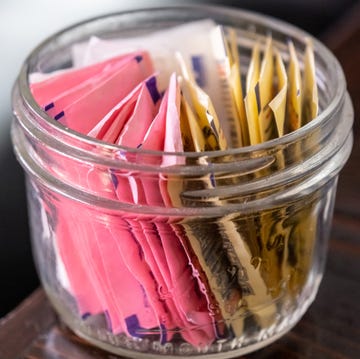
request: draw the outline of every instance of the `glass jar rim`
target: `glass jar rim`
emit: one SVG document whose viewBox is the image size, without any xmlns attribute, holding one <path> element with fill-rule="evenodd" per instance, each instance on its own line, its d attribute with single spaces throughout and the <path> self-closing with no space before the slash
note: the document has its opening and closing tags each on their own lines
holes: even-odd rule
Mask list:
<svg viewBox="0 0 360 359">
<path fill-rule="evenodd" d="M 341 66 L 330 50 L 314 37 L 303 30 L 287 22 L 265 15 L 251 11 L 215 5 L 181 5 L 164 7 L 151 7 L 111 13 L 85 20 L 72 25 L 54 34 L 43 41 L 30 53 L 22 66 L 18 79 L 18 89 L 28 110 L 35 116 L 44 120 L 51 130 L 63 137 L 78 141 L 85 144 L 103 148 L 110 152 L 121 152 L 153 156 L 169 156 L 186 158 L 213 157 L 220 157 L 230 155 L 247 154 L 259 151 L 269 151 L 274 147 L 285 146 L 307 136 L 311 132 L 329 119 L 336 110 L 342 104 L 346 90 L 346 81 Z M 105 142 L 70 129 L 57 122 L 46 113 L 35 100 L 30 90 L 29 81 L 29 64 L 33 58 L 37 57 L 41 50 L 58 38 L 82 26 L 100 21 L 105 21 L 113 17 L 119 17 L 139 13 L 149 14 L 162 11 L 202 11 L 219 16 L 235 15 L 239 19 L 243 18 L 250 22 L 259 23 L 268 28 L 287 34 L 289 38 L 303 39 L 308 37 L 313 41 L 315 55 L 319 56 L 334 70 L 337 83 L 332 84 L 335 88 L 334 94 L 328 101 L 327 106 L 320 111 L 317 117 L 299 129 L 281 137 L 254 145 L 232 148 L 224 150 L 197 152 L 166 152 L 121 146 Z"/>
</svg>

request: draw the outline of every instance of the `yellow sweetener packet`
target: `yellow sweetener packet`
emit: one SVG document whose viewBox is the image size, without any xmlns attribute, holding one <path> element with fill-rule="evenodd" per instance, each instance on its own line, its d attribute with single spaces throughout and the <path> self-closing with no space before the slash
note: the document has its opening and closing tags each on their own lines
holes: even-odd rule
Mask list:
<svg viewBox="0 0 360 359">
<path fill-rule="evenodd" d="M 301 126 L 301 100 L 302 96 L 301 83 L 301 77 L 299 65 L 295 49 L 292 40 L 288 44 L 290 56 L 290 60 L 288 68 L 288 84 L 287 101 L 286 122 L 285 124 L 287 132 L 291 132 L 300 128 Z"/>
<path fill-rule="evenodd" d="M 231 81 L 232 63 L 232 55 L 230 52 L 224 32 L 224 28 L 221 26 L 217 26 L 212 30 L 210 35 L 212 46 L 213 55 L 215 60 L 217 75 L 220 84 L 219 91 L 217 98 L 221 100 L 224 115 L 223 116 L 221 124 L 224 130 L 226 138 L 231 147 L 242 147 L 242 138 L 240 121 L 234 98 Z"/>
<path fill-rule="evenodd" d="M 272 109 L 275 119 L 277 128 L 278 136 L 279 137 L 283 136 L 285 129 L 284 130 L 285 121 L 286 101 L 288 84 L 288 80 L 285 67 L 280 54 L 278 50 L 275 50 L 275 66 L 277 78 L 277 93 L 275 97 L 271 101 L 268 106 Z"/>
<path fill-rule="evenodd" d="M 257 97 L 259 99 L 258 83 L 260 71 L 260 60 L 259 45 L 260 44 L 256 43 L 253 48 L 252 55 L 247 75 L 246 82 L 246 96 L 244 100 L 247 120 L 249 132 L 250 144 L 253 145 L 257 144 L 261 142 L 260 132 L 258 118 L 259 110 Z"/>
<path fill-rule="evenodd" d="M 180 66 L 183 77 L 181 79 L 181 86 L 182 92 L 196 117 L 199 125 L 204 136 L 206 144 L 206 150 L 223 150 L 228 148 L 226 140 L 210 97 L 197 85 L 191 73 L 188 69 L 180 54 L 178 52 L 176 55 Z"/>
<path fill-rule="evenodd" d="M 230 66 L 231 66 L 229 79 L 232 93 L 232 98 L 237 110 L 237 118 L 239 122 L 241 135 L 241 141 L 243 146 L 250 145 L 249 132 L 246 116 L 245 106 L 243 96 L 243 92 L 241 82 L 241 72 L 240 61 L 237 44 L 237 37 L 235 29 L 229 27 L 228 32 L 227 43 L 230 62 Z"/>
<path fill-rule="evenodd" d="M 315 65 L 313 46 L 311 39 L 306 39 L 307 44 L 304 57 L 304 64 L 303 87 L 302 110 L 302 126 L 309 122 L 317 116 L 318 112 L 318 91 L 316 82 Z"/>
<path fill-rule="evenodd" d="M 197 119 L 186 99 L 185 96 L 181 96 L 181 114 L 180 121 L 182 134 L 184 143 L 184 147 L 186 151 L 192 151 L 201 152 L 206 150 L 206 143 L 204 135 Z M 185 146 L 185 142 L 190 144 Z"/>
<path fill-rule="evenodd" d="M 276 124 L 274 120 L 273 112 L 269 106 L 270 101 L 273 99 L 274 93 L 273 85 L 274 73 L 273 48 L 272 43 L 272 39 L 269 35 L 266 42 L 265 52 L 262 60 L 259 78 L 259 115 L 258 119 L 261 142 L 264 142 L 271 139 L 277 137 L 277 133 Z"/>
<path fill-rule="evenodd" d="M 189 117 L 194 114 L 188 112 L 191 111 L 191 110 L 186 102 L 186 101 L 183 95 L 181 95 L 180 112 L 180 124 L 181 134 L 183 146 L 185 152 L 189 152 L 196 151 L 191 132 L 190 128 L 190 124 L 189 123 L 194 120 Z M 180 80 L 179 83 L 181 82 Z"/>
</svg>

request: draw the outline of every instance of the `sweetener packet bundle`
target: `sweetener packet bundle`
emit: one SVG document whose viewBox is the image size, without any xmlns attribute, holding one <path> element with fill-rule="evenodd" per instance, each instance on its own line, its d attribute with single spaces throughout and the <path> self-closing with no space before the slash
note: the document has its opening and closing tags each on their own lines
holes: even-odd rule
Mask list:
<svg viewBox="0 0 360 359">
<path fill-rule="evenodd" d="M 101 210 L 62 197 L 58 200 L 51 198 L 49 203 L 56 212 L 53 217 L 56 222 L 55 246 L 58 253 L 58 261 L 64 269 L 68 283 L 65 287 L 72 293 L 77 302 L 79 313 L 84 317 L 104 313 L 110 329 L 115 333 L 125 332 L 129 335 L 140 335 L 134 328 L 134 319 L 140 328 L 149 329 L 160 326 L 159 311 L 155 312 L 149 301 L 149 295 L 144 291 L 143 284 L 134 275 L 133 268 L 129 267 L 127 252 L 130 247 L 129 242 L 134 240 L 130 233 L 128 224 L 123 218 L 108 215 Z M 92 170 L 83 166 L 74 165 L 73 161 L 47 150 L 47 155 L 52 161 L 48 170 L 55 175 L 61 176 L 64 168 L 73 168 L 65 171 L 72 176 L 65 179 L 70 182 L 75 182 L 98 196 L 116 200 L 117 196 L 111 177 L 107 172 L 101 171 L 97 168 Z M 129 237 L 125 249 L 123 245 L 125 236 Z M 162 313 L 168 313 L 165 308 Z"/>
<path fill-rule="evenodd" d="M 178 239 L 168 224 L 164 223 L 156 227 L 153 236 L 147 232 L 145 244 L 143 233 L 136 230 L 139 221 L 134 221 L 130 218 L 123 221 L 108 221 L 109 230 L 95 224 L 84 227 L 77 235 L 76 241 L 69 236 L 65 225 L 72 223 L 68 208 L 62 208 L 62 213 L 67 213 L 66 218 L 59 226 L 58 243 L 59 252 L 69 273 L 76 261 L 84 264 L 80 268 L 87 268 L 86 276 L 78 274 L 79 281 L 70 280 L 74 293 L 80 292 L 89 295 L 94 286 L 99 297 L 94 296 L 94 303 L 78 302 L 82 313 L 94 313 L 104 311 L 113 333 L 124 331 L 129 335 L 137 336 L 151 324 L 162 329 L 162 340 L 171 340 L 171 331 L 166 334 L 167 330 L 178 327 L 184 328 L 183 335 L 191 344 L 203 346 L 211 343 L 215 335 L 213 321 L 207 310 L 208 304 L 205 297 L 200 297 L 198 302 L 186 294 L 192 287 L 193 279 L 191 271 L 183 271 L 188 268 L 188 258 L 185 254 L 181 258 L 181 253 L 174 245 Z M 180 95 L 175 73 L 170 79 L 169 89 L 165 94 L 159 110 L 157 105 L 160 95 L 156 90 L 156 83 L 154 75 L 142 82 L 128 95 L 116 105 L 111 110 L 88 134 L 128 147 L 151 146 L 152 131 L 161 125 L 163 142 L 161 150 L 182 152 L 179 115 Z M 113 269 L 113 263 L 119 263 L 118 272 L 124 272 L 125 267 L 132 272 L 135 279 L 133 291 L 137 294 L 136 285 L 140 285 L 144 294 L 151 304 L 150 309 L 145 307 L 145 313 L 133 311 L 134 306 L 118 300 L 122 290 L 122 283 L 117 276 L 110 277 Z M 144 193 L 142 184 L 131 176 L 123 177 L 111 172 L 111 179 L 117 198 L 122 201 L 137 203 L 145 201 L 138 194 Z M 169 201 L 166 187 L 159 185 L 159 181 L 148 187 L 146 193 L 153 193 L 153 197 L 162 202 Z M 146 253 L 147 263 L 134 256 L 120 257 L 125 249 L 134 248 L 133 253 L 139 253 L 138 245 L 142 240 L 142 251 L 151 243 Z M 166 307 L 159 304 L 162 297 L 155 291 L 160 282 L 164 291 L 167 285 L 174 293 L 166 300 Z M 163 321 L 147 319 L 153 307 L 155 315 Z M 138 323 L 137 329 L 133 326 L 129 328 L 128 317 Z M 81 262 L 77 256 L 68 256 L 71 251 L 82 254 Z M 162 165 L 172 165 L 171 158 L 164 158 Z M 180 274 L 183 279 L 181 283 L 176 284 L 176 279 Z M 178 264 L 173 263 L 169 258 L 178 258 Z M 88 217 L 88 213 L 82 211 L 84 218 Z M 168 250 L 164 253 L 164 240 Z M 118 234 L 116 238 L 112 237 L 113 232 Z M 112 256 L 106 261 L 106 255 Z M 86 290 L 90 282 L 92 287 Z M 119 305 L 125 306 L 119 311 Z M 117 242 L 118 252 L 114 246 Z M 123 267 L 121 258 L 125 260 Z M 194 329 L 200 326 L 200 331 Z M 106 242 L 100 238 L 107 238 Z M 158 237 L 155 242 L 154 236 Z"/>
<path fill-rule="evenodd" d="M 124 331 L 131 332 L 126 323 L 127 318 L 136 317 L 140 326 L 146 328 L 159 327 L 159 321 L 154 322 L 149 319 L 143 319 L 150 314 L 136 310 L 136 300 L 129 300 L 128 306 L 121 301 L 123 289 L 130 293 L 137 293 L 137 299 L 146 296 L 139 282 L 131 275 L 126 275 L 127 281 L 122 280 L 115 274 L 126 273 L 126 267 L 119 252 L 114 246 L 115 240 L 112 233 L 94 220 L 89 222 L 90 214 L 84 208 L 74 211 L 75 204 L 66 205 L 60 202 L 57 209 L 59 217 L 56 236 L 58 250 L 68 276 L 72 291 L 77 298 L 80 312 L 84 315 L 105 312 L 110 326 L 115 333 Z M 34 97 L 39 96 L 39 101 L 48 102 L 46 95 L 56 95 L 56 101 L 52 101 L 53 106 L 45 106 L 45 111 L 58 110 L 60 105 L 70 109 L 82 103 L 86 103 L 87 97 L 91 98 L 99 91 L 96 97 L 101 97 L 101 91 L 109 91 L 114 86 L 120 87 L 118 81 L 122 79 L 121 73 L 127 72 L 131 78 L 128 82 L 128 88 L 132 90 L 135 85 L 146 78 L 152 71 L 151 63 L 145 58 L 145 70 L 138 65 L 143 59 L 143 54 L 137 54 L 133 56 L 126 56 L 111 60 L 101 64 L 78 70 L 69 70 L 71 74 L 64 72 L 32 86 Z M 113 182 L 109 173 L 101 172 L 97 169 L 91 170 L 82 166 L 75 166 L 65 158 L 49 152 L 47 155 L 52 157 L 52 161 L 57 166 L 52 166 L 50 171 L 60 174 L 62 168 L 67 167 L 73 168 L 70 178 L 66 181 L 79 183 L 97 194 L 113 199 L 117 198 Z M 61 89 L 62 80 L 74 84 L 74 88 L 69 88 L 62 93 L 58 93 Z M 73 129 L 84 131 L 90 126 L 87 122 L 80 125 L 70 124 Z M 123 91 L 110 91 L 109 98 L 114 93 L 121 100 L 122 93 L 127 94 Z M 119 226 L 118 221 L 109 221 L 108 225 L 113 229 Z M 111 276 L 113 263 L 118 263 L 118 271 Z M 109 102 L 104 104 L 102 114 L 109 110 Z M 89 119 L 88 112 L 81 117 Z M 104 253 L 111 254 L 107 261 Z M 71 122 L 72 117 L 66 116 L 66 120 Z M 142 309 L 147 308 L 142 301 Z M 107 245 L 103 244 L 106 238 Z"/>
</svg>

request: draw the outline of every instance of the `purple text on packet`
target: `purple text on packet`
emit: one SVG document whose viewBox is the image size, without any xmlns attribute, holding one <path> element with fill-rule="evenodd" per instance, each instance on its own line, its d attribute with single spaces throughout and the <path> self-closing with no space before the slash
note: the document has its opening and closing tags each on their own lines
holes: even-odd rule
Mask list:
<svg viewBox="0 0 360 359">
<path fill-rule="evenodd" d="M 152 77 L 146 81 L 146 86 L 149 92 L 154 103 L 154 104 L 159 100 L 161 96 L 157 88 L 156 77 L 154 76 Z"/>
<path fill-rule="evenodd" d="M 111 179 L 114 185 L 114 186 L 116 190 L 118 186 L 118 184 L 119 183 L 117 177 L 114 173 L 112 169 L 110 169 L 110 171 Z"/>
<path fill-rule="evenodd" d="M 202 56 L 192 56 L 191 58 L 192 66 L 195 76 L 196 83 L 201 87 L 204 87 L 206 84 L 206 78 L 204 69 L 203 58 Z"/>
<path fill-rule="evenodd" d="M 54 118 L 56 121 L 60 119 L 65 115 L 64 111 L 62 111 L 56 115 L 55 116 Z"/>
<path fill-rule="evenodd" d="M 44 111 L 48 111 L 54 107 L 54 103 L 52 102 L 48 104 L 44 107 Z"/>
<path fill-rule="evenodd" d="M 140 338 L 144 336 L 141 332 L 142 328 L 141 329 L 139 321 L 136 315 L 135 314 L 125 318 L 125 321 L 129 334 L 135 337 L 139 337 Z"/>
</svg>

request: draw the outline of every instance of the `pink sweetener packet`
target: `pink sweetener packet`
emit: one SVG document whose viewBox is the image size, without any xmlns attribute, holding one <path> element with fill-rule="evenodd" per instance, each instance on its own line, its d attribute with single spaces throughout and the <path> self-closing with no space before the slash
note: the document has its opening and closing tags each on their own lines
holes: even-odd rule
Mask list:
<svg viewBox="0 0 360 359">
<path fill-rule="evenodd" d="M 97 138 L 110 143 L 116 143 L 127 121 L 132 117 L 136 118 L 140 117 L 139 111 L 147 110 L 146 117 L 150 113 L 153 117 L 157 111 L 160 95 L 157 89 L 156 80 L 156 74 L 154 74 L 137 85 L 134 89 L 117 104 L 98 122 L 94 128 L 89 131 L 88 136 Z M 151 96 L 152 101 L 148 101 Z"/>
<path fill-rule="evenodd" d="M 56 204 L 58 217 L 56 228 L 56 244 L 68 278 L 70 283 L 71 291 L 78 304 L 80 314 L 84 317 L 89 314 L 105 313 L 109 324 L 113 330 L 121 332 L 125 330 L 124 323 L 121 313 L 116 309 L 116 305 L 112 296 L 106 285 L 106 273 L 104 269 L 99 263 L 99 252 L 97 248 L 96 237 L 100 229 L 92 227 L 100 225 L 91 223 L 93 217 L 85 207 L 85 205 L 74 203 L 64 199 Z M 99 173 L 99 171 L 86 169 L 68 162 L 68 160 L 55 155 L 53 159 L 57 166 L 51 166 L 51 172 L 57 172 L 59 166 L 69 166 L 72 170 L 66 173 L 72 177 L 67 179 L 80 184 L 89 190 L 93 190 L 97 194 L 112 199 L 116 198 L 112 183 L 107 172 Z"/>
<path fill-rule="evenodd" d="M 86 264 L 86 268 L 89 274 L 89 278 L 92 282 L 95 288 L 95 292 L 99 298 L 108 324 L 109 329 L 115 332 L 123 332 L 125 328 L 121 311 L 118 310 L 117 304 L 111 292 L 110 286 L 108 282 L 104 265 L 102 261 L 101 254 L 97 246 L 97 238 L 99 231 L 98 225 L 93 225 L 91 217 L 87 217 L 91 214 L 87 209 L 80 205 L 77 209 L 76 216 L 76 222 L 73 220 L 69 222 L 71 223 L 79 228 L 76 239 L 71 232 L 69 239 L 68 237 L 66 242 L 75 241 L 78 245 L 78 249 Z M 67 208 L 65 209 L 68 211 L 71 209 Z M 67 274 L 71 275 L 71 271 Z"/>
<path fill-rule="evenodd" d="M 133 275 L 139 282 L 144 290 L 147 299 L 154 310 L 160 323 L 158 327 L 160 334 L 160 340 L 163 344 L 168 340 L 169 336 L 168 330 L 174 328 L 170 310 L 167 305 L 167 304 L 159 294 L 158 289 L 158 284 L 154 278 L 153 272 L 145 258 L 144 250 L 135 236 L 132 227 L 127 218 L 122 228 L 115 226 L 109 227 L 109 230 L 113 232 L 114 236 L 117 240 L 116 242 L 120 251 L 125 264 Z M 136 328 L 136 326 L 139 321 L 135 321 L 133 331 L 141 334 L 142 328 Z"/>
<path fill-rule="evenodd" d="M 91 271 L 89 271 L 87 262 L 82 252 L 83 245 L 82 241 L 82 237 L 77 234 L 80 229 L 77 225 L 72 229 L 72 223 L 68 218 L 69 214 L 66 209 L 67 207 L 62 203 L 58 202 L 56 206 L 57 217 L 56 220 L 56 247 L 65 269 L 70 286 L 70 290 L 77 303 L 78 310 L 81 316 L 85 318 L 89 315 L 96 315 L 103 312 L 106 308 L 102 300 L 102 296 L 91 277 Z"/>
<path fill-rule="evenodd" d="M 113 333 L 125 332 L 132 336 L 139 336 L 134 332 L 133 323 L 136 318 L 140 328 L 149 329 L 159 327 L 159 321 L 150 304 L 141 284 L 137 281 L 124 263 L 123 258 L 116 243 L 118 239 L 113 237 L 115 232 L 110 229 L 128 225 L 121 219 L 111 217 L 103 213 L 98 214 L 92 209 L 85 208 L 83 204 L 69 203 L 65 200 L 57 207 L 58 215 L 57 234 L 56 239 L 58 248 L 65 267 L 73 294 L 77 301 L 80 313 L 85 317 L 90 314 L 105 313 L 108 324 Z"/>
<path fill-rule="evenodd" d="M 91 129 L 87 135 L 113 144 L 115 143 L 124 125 L 129 119 L 135 108 L 136 103 L 141 89 L 141 84 L 140 84 L 123 99 L 100 120 L 93 129 Z"/>
<path fill-rule="evenodd" d="M 165 93 L 160 106 L 159 111 L 149 128 L 141 144 L 141 148 L 146 150 L 165 151 L 174 152 L 172 151 L 183 152 L 183 147 L 181 138 L 180 123 L 180 89 L 174 72 L 170 78 L 168 88 Z M 145 194 L 148 203 L 154 204 L 156 203 L 162 205 L 165 197 L 165 203 L 171 202 L 163 183 L 159 192 L 158 180 L 154 181 L 154 177 L 142 178 L 143 186 L 147 188 Z M 183 163 L 183 159 L 178 159 L 173 156 L 163 156 L 163 159 L 160 161 L 159 157 L 153 159 L 160 165 L 165 166 L 177 164 L 176 162 Z"/>
<path fill-rule="evenodd" d="M 121 146 L 128 147 L 137 148 L 140 146 L 143 139 L 157 112 L 160 95 L 157 90 L 156 85 L 156 77 L 152 77 L 143 83 L 133 112 L 121 131 L 116 143 Z M 133 203 L 145 203 L 145 192 L 139 181 L 138 176 L 130 174 L 127 178 L 133 198 Z M 121 185 L 116 188 L 121 190 L 117 192 L 118 198 L 122 199 L 123 190 L 126 185 L 126 178 L 122 177 L 118 177 L 118 182 L 122 181 Z"/>
<path fill-rule="evenodd" d="M 46 107 L 51 107 L 52 100 L 58 97 L 65 92 L 66 92 L 84 82 L 106 71 L 112 71 L 125 60 L 133 56 L 129 54 L 123 54 L 98 63 L 80 68 L 71 68 L 57 72 L 53 75 L 49 73 L 48 77 L 42 80 L 30 83 L 30 88 L 33 95 L 41 107 L 47 110 Z"/>
<path fill-rule="evenodd" d="M 159 112 L 145 136 L 141 147 L 144 149 L 164 151 L 165 152 L 183 152 L 183 148 L 180 125 L 180 89 L 175 72 L 170 77 L 168 88 L 165 93 L 160 107 Z M 164 180 L 160 179 L 160 193 L 156 183 L 155 187 L 157 190 L 151 190 L 152 186 L 148 186 L 144 183 L 148 189 L 146 193 L 150 200 L 153 200 L 159 203 L 164 203 L 168 206 L 173 206 L 173 204 L 168 193 L 167 182 L 165 177 Z M 161 162 L 159 165 L 163 167 L 186 163 L 182 156 L 163 155 Z"/>
<path fill-rule="evenodd" d="M 121 328 L 125 328 L 126 333 L 131 336 L 140 337 L 144 335 L 140 331 L 159 327 L 160 322 L 158 317 L 150 303 L 148 296 L 140 282 L 134 276 L 124 262 L 122 254 L 117 243 L 122 238 L 115 238 L 120 230 L 122 237 L 123 235 L 122 226 L 126 225 L 123 219 L 106 216 L 102 213 L 101 218 L 106 220 L 107 225 L 93 225 L 92 229 L 96 237 L 95 243 L 91 243 L 92 252 L 91 257 L 92 264 L 99 269 L 98 273 L 102 273 L 99 284 L 104 292 L 108 294 L 107 298 L 107 309 L 112 330 L 115 334 L 121 332 Z M 120 326 L 116 326 L 116 320 L 120 315 L 121 321 Z M 116 233 L 110 229 L 116 227 Z M 126 226 L 124 231 L 129 231 Z M 100 272 L 102 267 L 105 272 Z"/>
<path fill-rule="evenodd" d="M 58 208 L 59 212 L 66 218 L 59 222 L 56 229 L 57 245 L 71 284 L 72 291 L 78 303 L 81 314 L 86 315 L 87 313 L 94 314 L 101 312 L 105 312 L 111 330 L 115 333 L 125 331 L 130 335 L 134 335 L 131 322 L 137 317 L 140 327 L 147 328 L 158 327 L 159 323 L 151 309 L 144 298 L 145 294 L 140 283 L 128 275 L 125 281 L 121 276 L 129 270 L 123 264 L 122 257 L 114 244 L 118 239 L 113 238 L 113 232 L 106 227 L 123 227 L 123 221 L 119 219 L 106 221 L 105 214 L 101 213 L 101 219 L 106 223 L 100 223 L 95 219 L 93 214 L 88 211 L 79 204 L 75 214 L 73 202 L 72 203 Z M 143 298 L 142 304 L 133 300 L 126 302 L 123 295 L 124 290 L 130 293 L 142 294 L 137 299 Z M 101 182 L 88 180 L 87 184 L 91 189 L 94 185 L 99 193 L 101 188 L 104 184 L 105 173 Z M 106 187 L 113 186 L 113 182 L 104 186 Z M 117 265 L 117 273 L 113 271 Z M 125 231 L 130 230 L 126 227 Z"/>
<path fill-rule="evenodd" d="M 181 320 L 179 316 L 173 299 L 170 292 L 171 288 L 169 286 L 171 283 L 167 281 L 166 277 L 164 275 L 164 271 L 169 269 L 163 267 L 166 263 L 161 245 L 161 240 L 158 235 L 156 227 L 153 222 L 153 218 L 138 218 L 138 220 L 128 220 L 131 230 L 142 249 L 146 261 L 151 269 L 152 274 L 156 283 L 158 296 L 165 304 L 169 311 L 168 313 L 168 317 L 167 340 L 171 340 L 175 330 L 181 326 Z"/>
<path fill-rule="evenodd" d="M 176 232 L 170 223 L 161 222 L 156 223 L 161 240 L 171 278 L 171 291 L 177 308 L 183 323 L 185 323 L 182 334 L 186 340 L 196 346 L 203 347 L 212 343 L 215 338 L 215 334 L 214 319 L 209 310 L 209 304 L 208 299 L 199 287 L 198 279 L 193 275 L 193 269 L 189 264 L 188 257 Z"/>
<path fill-rule="evenodd" d="M 156 76 L 152 76 L 142 83 L 134 111 L 129 119 L 125 124 L 116 142 L 119 145 L 127 147 L 138 148 L 141 144 L 147 131 L 158 111 L 158 106 L 160 95 L 156 86 Z"/>
<path fill-rule="evenodd" d="M 91 260 L 91 253 L 96 253 L 94 237 L 96 231 L 92 227 L 98 225 L 91 223 L 93 218 L 84 204 L 75 202 L 65 198 L 61 198 L 53 203 L 56 209 L 56 228 L 55 232 L 57 249 L 65 269 L 72 293 L 77 303 L 80 314 L 84 317 L 101 313 L 113 313 L 114 303 L 113 298 L 107 296 L 108 290 L 104 290 L 103 285 L 105 281 L 100 279 L 106 275 L 101 268 L 96 268 Z M 115 194 L 113 190 L 109 193 L 109 184 L 104 187 L 104 181 L 99 177 L 92 178 L 92 176 L 81 175 L 82 170 L 81 166 L 75 166 L 72 162 L 70 165 L 73 170 L 70 174 L 73 179 L 76 177 L 77 182 L 81 177 L 85 183 L 81 184 L 89 188 L 96 187 L 96 191 L 109 198 L 115 198 Z M 112 325 L 118 330 L 122 330 L 120 314 L 116 312 L 112 316 Z M 67 165 L 67 161 L 56 154 L 49 152 L 57 166 Z M 56 173 L 59 170 L 54 166 L 49 166 L 49 171 Z"/>
<path fill-rule="evenodd" d="M 72 293 L 77 303 L 80 314 L 85 317 L 89 314 L 93 315 L 105 312 L 112 307 L 108 299 L 104 298 L 103 290 L 94 279 L 97 275 L 96 271 L 90 266 L 87 252 L 92 244 L 87 242 L 87 237 L 92 234 L 88 225 L 82 225 L 90 219 L 87 218 L 88 212 L 83 204 L 72 202 L 64 198 L 52 202 L 57 214 L 55 232 L 57 251 L 65 269 Z M 111 179 L 108 172 L 102 169 L 92 167 L 88 167 L 50 149 L 39 143 L 38 151 L 46 152 L 48 171 L 57 177 L 62 178 L 69 183 L 74 184 L 82 188 L 86 191 L 105 198 L 116 199 L 116 196 Z M 120 328 L 121 326 L 119 317 L 117 315 L 112 321 L 116 327 Z"/>
<path fill-rule="evenodd" d="M 151 76 L 140 84 L 105 117 L 89 134 L 95 135 L 100 139 L 107 140 L 111 139 L 121 146 L 131 147 L 135 148 L 139 146 L 147 130 L 157 113 L 160 95 L 156 87 L 156 76 Z M 145 195 L 142 186 L 138 185 L 139 180 L 136 175 L 125 171 L 115 170 L 111 172 L 111 177 L 119 200 L 126 203 L 145 203 Z M 120 159 L 127 161 L 127 154 L 120 150 Z M 129 108 L 134 108 L 130 112 Z"/>
<path fill-rule="evenodd" d="M 159 110 L 154 120 L 149 127 L 147 132 L 144 135 L 141 145 L 143 149 L 160 151 L 179 152 L 183 151 L 180 126 L 180 88 L 176 77 L 176 73 L 172 73 L 167 90 L 166 90 L 160 105 Z M 166 164 L 166 160 L 162 161 Z"/>
<path fill-rule="evenodd" d="M 186 254 L 188 264 L 191 268 L 193 277 L 198 283 L 198 287 L 205 297 L 207 302 L 207 311 L 193 311 L 189 312 L 189 316 L 192 317 L 195 322 L 207 321 L 210 314 L 213 327 L 214 333 L 217 338 L 220 338 L 224 336 L 226 330 L 224 321 L 219 308 L 219 305 L 209 285 L 208 279 L 200 264 L 197 256 L 194 252 L 183 227 L 180 223 L 171 223 L 172 230 L 176 235 L 183 248 L 183 252 Z M 205 330 L 210 330 L 208 324 Z"/>
<path fill-rule="evenodd" d="M 193 268 L 189 265 L 188 256 L 185 252 L 179 239 L 170 224 L 158 218 L 148 221 L 140 220 L 141 229 L 136 230 L 142 234 L 137 236 L 138 239 L 142 238 L 141 245 L 144 251 L 145 258 L 152 257 L 152 261 L 149 262 L 152 272 L 157 281 L 159 287 L 158 291 L 160 296 L 166 303 L 171 312 L 174 328 L 181 328 L 181 335 L 190 343 L 197 346 L 203 347 L 211 343 L 215 337 L 214 319 L 211 315 L 208 309 L 208 301 L 199 287 L 197 278 L 193 273 Z M 132 222 L 131 225 L 133 229 L 140 224 Z M 173 259 L 174 263 L 170 263 Z"/>
<path fill-rule="evenodd" d="M 156 75 L 153 75 L 148 78 L 139 84 L 106 114 L 87 135 L 111 143 L 116 143 L 131 147 L 138 147 L 139 143 L 132 139 L 130 131 L 134 131 L 138 139 L 139 135 L 137 131 L 140 125 L 143 132 L 146 127 L 151 122 L 157 111 L 160 95 L 156 86 Z M 146 123 L 143 122 L 142 116 L 146 117 Z M 128 121 L 129 123 L 125 129 L 124 127 Z"/>
<path fill-rule="evenodd" d="M 72 293 L 77 302 L 80 313 L 84 319 L 89 315 L 104 313 L 108 324 L 108 327 L 115 332 L 123 332 L 125 329 L 124 321 L 121 313 L 118 309 L 109 288 L 104 267 L 101 262 L 100 254 L 97 247 L 96 235 L 92 223 L 88 223 L 88 211 L 83 205 L 74 203 L 68 203 L 66 199 L 57 205 L 58 220 L 56 230 L 56 243 L 67 273 Z"/>
<path fill-rule="evenodd" d="M 73 86 L 62 92 L 57 96 L 51 99 L 51 102 L 47 104 L 44 108 L 48 115 L 58 120 L 61 113 L 67 107 L 90 94 L 94 91 L 97 91 L 99 95 L 108 96 L 106 93 L 101 93 L 99 89 L 118 73 L 124 71 L 123 68 L 130 66 L 135 57 L 132 56 L 126 56 L 112 65 L 106 67 L 100 72 L 94 75 L 88 79 Z M 101 103 L 101 97 L 97 100 Z"/>
<path fill-rule="evenodd" d="M 78 212 L 74 213 L 75 205 L 67 200 L 63 199 L 55 203 L 57 210 L 58 217 L 55 234 L 56 234 L 56 243 L 60 257 L 64 265 L 73 295 L 77 302 L 80 314 L 84 316 L 88 314 L 96 314 L 107 311 L 109 306 L 106 300 L 102 296 L 102 289 L 97 286 L 93 278 L 93 272 L 84 256 L 84 248 L 88 245 L 85 237 L 88 233 L 87 228 L 77 223 L 86 221 L 86 217 L 87 211 L 83 210 L 80 204 L 76 206 Z M 88 191 L 105 198 L 116 199 L 116 196 L 111 179 L 107 171 L 102 171 L 96 168 L 90 168 L 74 163 L 65 156 L 60 156 L 58 153 L 47 148 L 46 150 L 48 158 L 48 171 L 58 177 L 63 178 L 66 172 L 66 180 L 70 183 L 76 183 Z M 114 326 L 120 319 L 113 319 Z"/>
<path fill-rule="evenodd" d="M 75 131 L 86 134 L 120 101 L 140 83 L 147 78 L 153 73 L 153 68 L 149 54 L 140 51 L 139 55 L 134 56 L 126 61 L 117 71 L 113 72 L 110 71 L 108 75 L 104 77 L 100 76 L 100 79 L 93 79 L 97 85 L 90 88 L 87 87 L 85 92 L 74 90 L 74 97 L 66 95 L 66 103 L 62 102 L 60 107 L 54 99 L 52 102 L 53 107 L 47 111 L 56 120 Z"/>
</svg>

